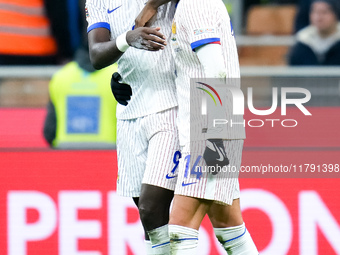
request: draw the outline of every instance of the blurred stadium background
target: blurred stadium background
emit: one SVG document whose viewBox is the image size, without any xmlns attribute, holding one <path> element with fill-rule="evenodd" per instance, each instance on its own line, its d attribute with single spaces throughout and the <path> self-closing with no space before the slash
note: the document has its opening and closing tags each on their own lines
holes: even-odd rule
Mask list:
<svg viewBox="0 0 340 255">
<path fill-rule="evenodd" d="M 297 107 L 288 107 L 287 116 L 281 116 L 280 107 L 271 116 L 257 116 L 246 109 L 245 119 L 266 123 L 263 127 L 255 128 L 248 124 L 242 164 L 246 166 L 290 166 L 302 167 L 303 173 L 280 174 L 243 174 L 240 179 L 242 208 L 245 221 L 261 254 L 266 255 L 293 255 L 340 254 L 340 205 L 338 195 L 340 191 L 339 179 L 340 149 L 340 67 L 287 67 L 287 55 L 294 42 L 294 20 L 298 9 L 296 1 L 259 1 L 253 5 L 241 0 L 224 1 L 231 13 L 239 50 L 242 80 L 242 87 L 247 100 L 247 87 L 253 87 L 254 108 L 268 109 L 272 102 L 272 88 L 299 87 L 308 89 L 313 96 L 306 106 L 313 116 L 304 116 Z M 116 151 L 112 149 L 63 150 L 50 148 L 43 137 L 43 127 L 46 115 L 46 106 L 49 100 L 49 80 L 66 63 L 72 59 L 75 49 L 82 43 L 78 37 L 78 44 L 74 38 L 69 53 L 63 54 L 55 64 L 29 65 L 18 62 L 10 65 L 0 63 L 0 164 L 1 176 L 0 199 L 0 253 L 10 255 L 103 255 L 144 254 L 143 231 L 138 219 L 138 213 L 130 199 L 118 197 L 115 192 L 115 183 L 117 176 Z M 205 219 L 200 232 L 200 255 L 224 254 L 215 239 L 209 221 Z M 280 124 L 283 119 L 297 120 L 298 124 L 295 128 L 285 128 Z M 26 1 L 0 1 L 0 15 L 5 12 L 9 2 L 21 4 Z M 83 3 L 69 0 L 66 8 L 69 13 Z M 327 166 L 328 171 L 322 174 L 317 171 L 323 164 Z M 305 173 L 307 163 L 310 169 L 314 164 L 316 171 Z M 278 120 L 273 128 L 268 119 Z M 82 29 L 77 36 L 82 37 Z M 59 48 L 59 53 L 66 51 Z"/>
</svg>

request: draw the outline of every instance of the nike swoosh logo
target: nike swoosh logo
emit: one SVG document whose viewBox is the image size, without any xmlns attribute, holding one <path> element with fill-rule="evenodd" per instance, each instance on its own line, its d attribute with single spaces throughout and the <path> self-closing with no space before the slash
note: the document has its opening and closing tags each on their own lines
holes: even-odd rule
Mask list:
<svg viewBox="0 0 340 255">
<path fill-rule="evenodd" d="M 188 186 L 194 184 L 198 183 L 196 182 L 188 183 L 184 183 L 184 182 L 183 180 L 182 185 L 183 187 Z"/>
<path fill-rule="evenodd" d="M 173 176 L 169 176 L 169 174 L 167 174 L 166 177 L 166 179 L 172 179 L 176 177 L 177 177 L 177 175 Z"/>
<path fill-rule="evenodd" d="M 224 156 L 220 149 L 214 144 L 214 146 L 220 157 L 221 158 L 215 160 L 219 161 L 223 161 L 224 160 Z"/>
<path fill-rule="evenodd" d="M 111 10 L 108 9 L 107 11 L 108 13 L 109 14 L 113 12 L 122 6 L 119 6 Z"/>
</svg>

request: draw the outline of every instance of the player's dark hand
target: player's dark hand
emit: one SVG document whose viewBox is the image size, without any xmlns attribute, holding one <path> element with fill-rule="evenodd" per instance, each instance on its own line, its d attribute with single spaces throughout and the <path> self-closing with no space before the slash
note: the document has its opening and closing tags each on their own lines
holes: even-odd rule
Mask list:
<svg viewBox="0 0 340 255">
<path fill-rule="evenodd" d="M 205 161 L 207 166 L 215 166 L 212 168 L 210 168 L 213 175 L 215 175 L 218 173 L 218 169 L 222 169 L 224 166 L 228 166 L 229 164 L 229 159 L 228 159 L 224 148 L 223 141 L 222 139 L 208 139 L 207 141 L 207 145 L 204 152 L 203 157 Z M 221 167 L 217 169 L 216 165 L 217 166 Z"/>
<path fill-rule="evenodd" d="M 158 7 L 151 4 L 151 1 L 148 1 L 145 5 L 144 7 L 135 20 L 135 28 L 144 27 L 148 27 L 151 23 L 152 25 L 152 21 L 156 16 Z"/>
<path fill-rule="evenodd" d="M 135 21 L 135 24 L 136 28 L 139 27 L 146 27 L 152 24 L 153 20 L 156 16 L 158 7 L 171 1 L 172 0 L 148 0 L 145 5 L 143 9 L 139 14 Z"/>
<path fill-rule="evenodd" d="M 156 17 L 158 7 L 171 1 L 169 0 L 148 0 L 144 7 L 138 16 L 135 20 L 135 27 L 138 28 L 138 27 L 151 26 Z"/>
<path fill-rule="evenodd" d="M 111 90 L 114 96 L 118 103 L 125 106 L 128 105 L 128 101 L 130 100 L 132 95 L 132 91 L 130 85 L 122 83 L 120 83 L 121 77 L 119 73 L 115 72 L 116 73 L 113 73 L 111 81 Z"/>
<path fill-rule="evenodd" d="M 160 32 L 160 28 L 140 27 L 130 31 L 126 33 L 126 40 L 129 45 L 136 48 L 151 51 L 156 51 L 164 49 L 164 48 L 167 44 L 165 36 Z"/>
</svg>

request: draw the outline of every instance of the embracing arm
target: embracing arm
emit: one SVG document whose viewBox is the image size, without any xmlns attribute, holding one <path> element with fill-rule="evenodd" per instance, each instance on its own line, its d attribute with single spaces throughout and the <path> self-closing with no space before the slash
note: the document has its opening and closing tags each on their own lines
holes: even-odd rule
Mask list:
<svg viewBox="0 0 340 255">
<path fill-rule="evenodd" d="M 146 3 L 148 4 L 154 7 L 154 8 L 158 8 L 158 7 L 171 1 L 172 0 L 150 0 Z"/>
<path fill-rule="evenodd" d="M 157 12 L 158 7 L 171 1 L 172 0 L 149 0 L 145 5 L 145 6 L 138 16 L 135 21 L 135 26 L 136 28 L 141 27 L 143 27 L 147 25 L 148 21 L 152 20 L 151 19 Z"/>
<path fill-rule="evenodd" d="M 162 33 L 159 32 L 160 28 L 137 28 L 126 33 L 124 33 L 113 40 L 110 40 L 110 33 L 108 29 L 104 28 L 97 28 L 92 30 L 88 33 L 89 43 L 90 58 L 93 65 L 96 69 L 100 69 L 110 65 L 116 62 L 122 55 L 127 49 L 130 46 L 140 49 L 151 51 L 157 51 L 163 49 L 166 44 L 165 37 Z"/>
</svg>

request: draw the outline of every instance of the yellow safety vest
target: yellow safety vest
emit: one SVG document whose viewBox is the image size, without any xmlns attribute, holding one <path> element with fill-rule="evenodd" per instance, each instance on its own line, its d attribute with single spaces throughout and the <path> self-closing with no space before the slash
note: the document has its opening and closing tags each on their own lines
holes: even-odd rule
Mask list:
<svg viewBox="0 0 340 255">
<path fill-rule="evenodd" d="M 116 119 L 115 115 L 117 103 L 111 92 L 110 85 L 111 76 L 117 69 L 117 63 L 111 66 L 101 70 L 90 73 L 85 71 L 79 67 L 74 60 L 66 65 L 53 76 L 49 87 L 51 100 L 55 107 L 57 124 L 56 133 L 56 137 L 53 142 L 53 146 L 59 148 L 99 148 L 103 149 L 108 148 L 114 148 L 116 140 Z"/>
</svg>

